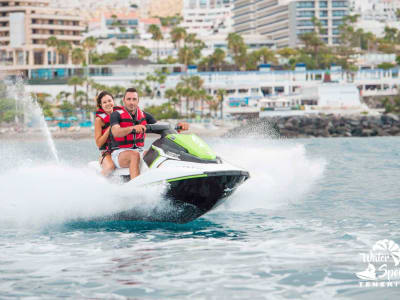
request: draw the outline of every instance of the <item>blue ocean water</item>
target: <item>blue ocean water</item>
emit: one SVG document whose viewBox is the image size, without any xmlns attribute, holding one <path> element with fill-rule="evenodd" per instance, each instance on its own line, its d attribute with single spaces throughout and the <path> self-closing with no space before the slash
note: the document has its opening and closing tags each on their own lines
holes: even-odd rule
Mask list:
<svg viewBox="0 0 400 300">
<path fill-rule="evenodd" d="M 400 287 L 362 287 L 355 273 L 364 270 L 367 266 L 359 253 L 367 253 L 378 240 L 387 239 L 400 244 L 399 228 L 400 188 L 398 182 L 400 171 L 400 137 L 380 138 L 346 138 L 292 140 L 246 139 L 211 139 L 207 140 L 222 157 L 250 171 L 252 177 L 222 207 L 189 224 L 154 223 L 141 221 L 131 222 L 95 222 L 96 217 L 118 210 L 128 203 L 144 210 L 162 204 L 157 190 L 123 190 L 92 173 L 86 167 L 87 162 L 96 159 L 97 151 L 92 140 L 56 140 L 56 147 L 62 163 L 56 164 L 44 141 L 0 141 L 0 298 L 31 298 L 166 299 L 368 299 L 399 299 Z"/>
</svg>

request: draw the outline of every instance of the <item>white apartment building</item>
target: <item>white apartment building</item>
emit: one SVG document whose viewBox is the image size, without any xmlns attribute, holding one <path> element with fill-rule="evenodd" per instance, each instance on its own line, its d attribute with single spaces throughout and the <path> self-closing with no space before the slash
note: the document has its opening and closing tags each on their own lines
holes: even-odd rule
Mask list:
<svg viewBox="0 0 400 300">
<path fill-rule="evenodd" d="M 205 56 L 211 55 L 216 49 L 221 49 L 225 51 L 227 55 L 227 60 L 232 61 L 231 56 L 230 58 L 228 47 L 227 34 L 219 34 L 206 37 L 199 36 L 205 42 L 206 48 L 202 50 L 202 55 Z M 276 49 L 275 41 L 266 39 L 266 37 L 259 34 L 252 34 L 250 35 L 243 35 L 243 40 L 246 45 L 249 52 L 263 48 Z"/>
<path fill-rule="evenodd" d="M 338 28 L 342 22 L 342 18 L 349 14 L 349 5 L 348 0 L 310 0 L 306 1 L 298 0 L 237 0 L 234 4 L 233 12 L 234 24 L 234 31 L 240 34 L 253 33 L 258 33 L 266 36 L 270 39 L 275 41 L 278 48 L 287 47 L 295 47 L 300 44 L 299 35 L 314 31 L 314 26 L 311 18 L 315 17 L 321 22 L 322 28 L 321 38 L 329 45 L 333 45 L 338 44 L 339 40 L 338 38 L 339 34 Z"/>
<path fill-rule="evenodd" d="M 49 37 L 53 36 L 60 40 L 69 42 L 73 45 L 79 45 L 82 38 L 82 33 L 85 29 L 79 16 L 67 15 L 64 11 L 55 9 L 49 9 L 49 0 L 24 0 L 20 1 L 12 0 L 0 0 L 0 71 L 28 74 L 34 68 L 40 68 L 45 66 L 71 63 L 71 58 L 58 53 L 55 49 L 49 48 L 46 44 Z"/>
<path fill-rule="evenodd" d="M 400 23 L 397 17 L 397 12 L 400 8 L 400 0 L 350 0 L 350 5 L 351 13 L 354 14 L 359 15 L 358 21 L 356 25 L 357 28 L 360 28 L 367 32 L 371 32 L 378 37 L 384 37 L 384 30 L 386 26 L 396 28 L 400 28 Z"/>
<path fill-rule="evenodd" d="M 182 11 L 183 21 L 180 25 L 189 33 L 195 33 L 198 35 L 210 35 L 216 33 L 229 33 L 233 31 L 232 7 L 233 8 L 232 0 L 185 0 L 183 9 Z"/>
</svg>

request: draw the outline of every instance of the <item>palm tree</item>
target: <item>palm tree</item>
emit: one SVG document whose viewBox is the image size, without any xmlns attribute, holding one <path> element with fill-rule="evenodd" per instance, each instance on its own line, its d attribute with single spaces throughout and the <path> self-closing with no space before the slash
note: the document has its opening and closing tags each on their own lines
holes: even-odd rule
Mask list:
<svg viewBox="0 0 400 300">
<path fill-rule="evenodd" d="M 74 102 L 77 103 L 77 85 L 82 86 L 83 82 L 84 84 L 84 79 L 80 77 L 74 76 L 69 79 L 67 84 L 70 85 L 74 86 L 74 91 L 73 95 L 74 99 Z"/>
<path fill-rule="evenodd" d="M 141 46 L 132 46 L 136 51 L 136 55 L 140 58 L 142 59 L 146 57 L 151 56 L 152 53 L 151 50 L 145 47 Z"/>
<path fill-rule="evenodd" d="M 193 45 L 195 44 L 197 40 L 196 38 L 196 34 L 194 33 L 189 33 L 191 34 L 187 34 L 184 39 L 185 45 L 187 44 L 189 45 Z"/>
<path fill-rule="evenodd" d="M 53 51 L 57 48 L 59 41 L 55 36 L 52 36 L 47 39 L 46 44 L 48 47 L 52 48 L 52 52 Z M 56 62 L 54 63 L 58 64 L 58 54 L 56 57 Z"/>
<path fill-rule="evenodd" d="M 232 54 L 234 60 L 237 67 L 240 69 L 244 66 L 246 62 L 246 58 L 247 48 L 242 37 L 239 34 L 235 33 L 230 33 L 227 38 L 228 42 L 228 48 Z"/>
<path fill-rule="evenodd" d="M 165 92 L 165 97 L 170 100 L 170 102 L 174 104 L 174 108 L 176 109 L 176 104 L 180 103 L 179 102 L 178 98 L 178 94 L 176 90 L 172 89 L 167 89 Z"/>
<path fill-rule="evenodd" d="M 97 43 L 97 39 L 93 37 L 87 37 L 82 43 L 83 48 L 86 50 L 86 63 L 87 65 L 91 64 L 91 51 L 95 48 L 96 48 Z"/>
<path fill-rule="evenodd" d="M 159 60 L 159 41 L 162 40 L 163 40 L 163 36 L 159 26 L 155 25 L 156 24 L 151 24 L 148 29 L 148 31 L 151 35 L 152 33 L 152 39 L 157 42 L 157 60 Z"/>
<path fill-rule="evenodd" d="M 62 41 L 58 41 L 57 46 L 57 52 L 61 55 L 63 59 L 62 60 L 64 64 L 68 63 L 69 59 L 69 55 L 72 48 L 72 47 L 71 43 L 67 42 L 68 41 L 64 41 L 60 40 Z"/>
<path fill-rule="evenodd" d="M 182 90 L 182 94 L 185 98 L 186 96 L 186 117 L 189 118 L 190 116 L 189 111 L 190 101 L 193 97 L 194 93 L 193 89 L 190 88 L 190 87 L 186 87 Z"/>
<path fill-rule="evenodd" d="M 220 104 L 219 100 L 214 98 L 213 96 L 209 95 L 208 94 L 205 100 L 208 105 L 210 112 L 214 111 L 216 116 L 217 112 L 217 111 L 220 105 Z"/>
<path fill-rule="evenodd" d="M 173 28 L 170 34 L 171 36 L 171 42 L 173 42 L 178 50 L 179 52 L 181 41 L 185 39 L 187 35 L 185 28 L 181 27 L 176 27 L 174 28 Z"/>
<path fill-rule="evenodd" d="M 190 64 L 192 64 L 195 58 L 195 55 L 192 49 L 187 46 L 185 46 L 179 50 L 178 55 L 178 60 L 180 63 L 185 65 L 186 67 Z"/>
<path fill-rule="evenodd" d="M 259 62 L 260 60 L 263 64 L 272 63 L 277 63 L 277 59 L 273 51 L 267 48 L 263 47 L 257 51 L 257 55 L 259 58 Z"/>
<path fill-rule="evenodd" d="M 221 71 L 221 67 L 225 60 L 226 54 L 222 49 L 218 48 L 216 49 L 215 49 L 213 54 L 212 55 L 212 61 L 214 64 L 217 70 L 217 71 Z"/>
<path fill-rule="evenodd" d="M 218 89 L 217 92 L 216 96 L 217 96 L 220 106 L 221 120 L 223 120 L 223 112 L 224 96 L 226 95 L 226 91 L 223 89 Z"/>
<path fill-rule="evenodd" d="M 74 48 L 71 55 L 73 64 L 80 64 L 84 62 L 85 60 L 85 54 L 83 49 L 81 48 Z"/>
<path fill-rule="evenodd" d="M 203 118 L 204 110 L 204 100 L 206 100 L 208 95 L 205 89 L 201 89 L 197 91 L 199 92 L 198 93 L 197 95 L 201 102 L 200 104 L 201 106 L 201 118 Z"/>
</svg>

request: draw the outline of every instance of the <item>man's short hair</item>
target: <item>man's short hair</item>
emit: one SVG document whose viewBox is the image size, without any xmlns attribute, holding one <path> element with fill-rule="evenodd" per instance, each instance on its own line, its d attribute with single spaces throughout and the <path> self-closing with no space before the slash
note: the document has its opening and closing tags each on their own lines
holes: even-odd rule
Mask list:
<svg viewBox="0 0 400 300">
<path fill-rule="evenodd" d="M 129 89 L 125 89 L 127 90 L 125 91 L 123 99 L 125 99 L 126 94 L 130 92 L 136 92 L 137 94 L 137 92 L 136 88 L 127 88 Z"/>
</svg>

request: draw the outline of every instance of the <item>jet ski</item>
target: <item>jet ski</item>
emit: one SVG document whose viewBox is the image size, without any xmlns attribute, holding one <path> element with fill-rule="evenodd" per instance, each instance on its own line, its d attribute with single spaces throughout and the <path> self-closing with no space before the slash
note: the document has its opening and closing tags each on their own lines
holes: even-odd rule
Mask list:
<svg viewBox="0 0 400 300">
<path fill-rule="evenodd" d="M 162 221 L 184 223 L 191 221 L 214 209 L 220 205 L 244 182 L 249 178 L 249 172 L 231 164 L 216 155 L 212 149 L 199 137 L 194 134 L 180 134 L 168 124 L 158 124 L 146 125 L 146 133 L 156 133 L 161 137 L 154 141 L 147 152 L 141 156 L 140 175 L 131 181 L 128 168 L 116 169 L 111 176 L 111 180 L 134 186 L 143 187 L 159 184 L 165 185 L 163 197 L 170 202 L 176 210 L 171 214 L 151 214 L 144 217 L 152 221 Z M 121 212 L 113 216 L 112 219 L 125 220 L 137 220 L 144 219 L 136 210 Z M 90 162 L 89 166 L 100 171 L 99 162 Z"/>
</svg>

